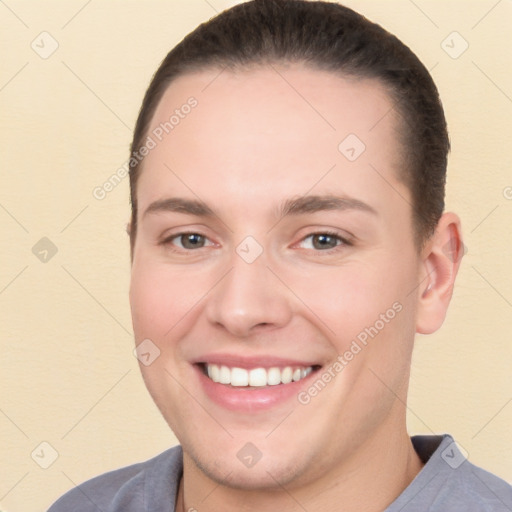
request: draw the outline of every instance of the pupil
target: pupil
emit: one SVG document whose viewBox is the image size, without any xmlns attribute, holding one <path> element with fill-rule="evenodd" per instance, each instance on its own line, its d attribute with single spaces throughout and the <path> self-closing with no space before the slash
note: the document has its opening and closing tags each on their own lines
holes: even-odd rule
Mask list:
<svg viewBox="0 0 512 512">
<path fill-rule="evenodd" d="M 320 248 L 324 248 L 329 247 L 327 248 L 335 247 L 336 245 L 336 241 L 333 236 L 327 235 L 316 235 L 316 241 L 317 241 Z"/>
<path fill-rule="evenodd" d="M 197 234 L 187 234 L 189 235 L 185 235 L 185 242 L 184 246 L 187 247 L 187 245 L 190 247 L 196 247 L 200 245 L 202 236 Z"/>
</svg>

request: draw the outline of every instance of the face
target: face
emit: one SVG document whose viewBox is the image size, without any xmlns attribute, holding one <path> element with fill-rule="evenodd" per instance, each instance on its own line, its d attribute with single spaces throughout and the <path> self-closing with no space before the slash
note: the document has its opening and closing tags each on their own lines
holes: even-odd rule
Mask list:
<svg viewBox="0 0 512 512">
<path fill-rule="evenodd" d="M 211 479 L 246 489 L 302 485 L 335 468 L 350 468 L 358 451 L 385 441 L 387 434 L 405 424 L 404 407 L 415 326 L 419 264 L 414 244 L 409 190 L 396 179 L 401 162 L 398 130 L 391 101 L 378 82 L 345 78 L 296 65 L 234 72 L 210 70 L 182 76 L 171 84 L 155 113 L 148 135 L 153 139 L 138 182 L 138 230 L 134 248 L 130 297 L 136 342 L 149 344 L 152 362 L 140 367 L 151 395 L 183 446 L 186 464 L 193 464 Z"/>
</svg>

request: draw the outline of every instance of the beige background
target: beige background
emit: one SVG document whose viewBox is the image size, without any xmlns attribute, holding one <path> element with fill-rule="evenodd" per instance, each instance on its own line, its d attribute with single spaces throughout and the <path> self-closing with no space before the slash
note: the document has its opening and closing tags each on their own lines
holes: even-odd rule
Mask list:
<svg viewBox="0 0 512 512">
<path fill-rule="evenodd" d="M 2 256 L 0 268 L 1 348 L 0 389 L 0 509 L 10 511 L 42 511 L 71 486 L 104 471 L 149 458 L 177 442 L 146 393 L 132 350 L 133 341 L 127 293 L 129 285 L 129 245 L 124 229 L 129 216 L 128 178 L 100 201 L 91 194 L 126 162 L 132 128 L 148 81 L 166 52 L 193 28 L 230 4 L 223 0 L 143 1 L 8 1 L 0 3 L 0 48 L 1 161 L 0 220 L 2 227 Z M 512 182 L 510 141 L 512 130 L 512 2 L 508 0 L 392 0 L 349 0 L 345 3 L 385 26 L 412 47 L 432 72 L 445 104 L 453 147 L 450 163 L 447 196 L 448 209 L 460 213 L 467 248 L 448 318 L 438 334 L 418 337 L 411 382 L 408 426 L 412 433 L 452 433 L 471 460 L 512 482 L 512 275 L 511 268 Z M 59 251 L 44 263 L 31 250 L 42 237 L 48 237 Z M 31 46 L 41 53 L 51 50 L 51 37 L 38 35 L 47 31 L 60 47 L 44 60 Z M 465 43 L 451 32 L 457 31 L 470 46 L 459 58 L 450 57 Z M 39 466 L 51 462 L 52 448 L 59 456 L 46 470 Z"/>
</svg>

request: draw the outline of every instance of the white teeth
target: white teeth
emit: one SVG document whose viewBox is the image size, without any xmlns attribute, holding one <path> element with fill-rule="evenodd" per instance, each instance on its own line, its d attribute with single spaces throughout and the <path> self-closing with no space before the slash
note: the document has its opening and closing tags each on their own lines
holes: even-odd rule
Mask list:
<svg viewBox="0 0 512 512">
<path fill-rule="evenodd" d="M 219 382 L 222 384 L 229 384 L 231 381 L 231 370 L 226 366 L 222 366 L 220 367 L 220 371 Z"/>
<path fill-rule="evenodd" d="M 267 384 L 270 385 L 276 385 L 281 384 L 281 371 L 280 369 L 276 367 L 272 367 L 267 370 Z"/>
<path fill-rule="evenodd" d="M 208 368 L 208 374 L 211 379 L 215 382 L 219 382 L 220 373 L 219 368 L 217 365 L 209 365 Z"/>
<path fill-rule="evenodd" d="M 236 368 L 231 368 L 231 380 L 230 384 L 233 386 L 248 386 L 249 382 L 249 373 L 246 369 Z"/>
<path fill-rule="evenodd" d="M 267 385 L 267 371 L 263 368 L 257 368 L 249 371 L 249 385 L 258 387 Z"/>
<path fill-rule="evenodd" d="M 286 367 L 282 370 L 281 379 L 281 380 L 283 384 L 287 384 L 291 382 L 292 380 L 293 372 L 291 367 Z"/>
<path fill-rule="evenodd" d="M 274 386 L 280 384 L 286 384 L 300 380 L 308 376 L 313 371 L 312 367 L 293 368 L 289 366 L 283 368 L 273 367 L 267 369 L 262 367 L 249 370 L 236 367 L 230 368 L 224 365 L 206 364 L 206 368 L 208 377 L 215 382 L 223 384 L 229 384 L 235 387 L 245 387 L 249 386 L 253 387 Z"/>
</svg>

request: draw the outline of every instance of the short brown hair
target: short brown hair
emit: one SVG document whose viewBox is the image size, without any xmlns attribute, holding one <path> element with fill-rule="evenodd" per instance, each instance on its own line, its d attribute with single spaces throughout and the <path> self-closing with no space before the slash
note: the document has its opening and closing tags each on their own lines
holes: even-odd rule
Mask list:
<svg viewBox="0 0 512 512">
<path fill-rule="evenodd" d="M 411 193 L 415 244 L 419 250 L 433 233 L 444 210 L 444 203 L 447 157 L 450 147 L 445 117 L 437 89 L 428 71 L 415 54 L 396 37 L 356 12 L 337 3 L 300 0 L 254 0 L 232 7 L 199 26 L 170 51 L 154 75 L 145 95 L 138 117 L 131 146 L 132 158 L 130 162 L 130 188 L 132 211 L 130 239 L 133 253 L 137 227 L 137 208 L 136 187 L 141 165 L 133 156 L 143 144 L 156 109 L 167 88 L 174 79 L 186 73 L 214 67 L 238 70 L 264 63 L 295 62 L 347 76 L 377 79 L 387 90 L 401 119 L 401 137 L 404 163 L 397 177 L 407 185 Z"/>
</svg>

